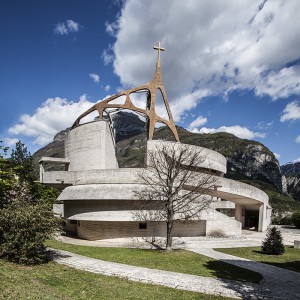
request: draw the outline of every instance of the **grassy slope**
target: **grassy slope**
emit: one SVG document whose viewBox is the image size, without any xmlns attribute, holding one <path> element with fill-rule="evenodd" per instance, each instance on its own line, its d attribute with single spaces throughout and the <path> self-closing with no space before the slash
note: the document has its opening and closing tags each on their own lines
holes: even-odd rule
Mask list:
<svg viewBox="0 0 300 300">
<path fill-rule="evenodd" d="M 196 293 L 177 290 L 158 286 L 132 282 L 114 277 L 109 277 L 73 269 L 68 267 L 53 263 L 37 266 L 22 266 L 0 260 L 0 274 L 1 278 L 0 291 L 0 300 L 20 300 L 24 299 L 39 300 L 60 299 L 58 300 L 109 299 L 109 300 L 118 299 L 178 299 L 188 300 L 195 299 L 212 299 L 219 300 L 228 298 L 210 296 Z"/>
<path fill-rule="evenodd" d="M 296 249 L 290 246 L 285 246 L 285 253 L 282 255 L 267 255 L 262 253 L 260 247 L 254 247 L 232 248 L 226 248 L 214 249 L 220 252 L 230 254 L 236 256 L 241 257 L 260 262 L 291 270 L 295 271 L 300 273 L 300 249 Z"/>
<path fill-rule="evenodd" d="M 183 250 L 175 250 L 171 252 L 167 252 L 155 250 L 132 249 L 120 248 L 105 248 L 81 246 L 68 244 L 53 240 L 47 241 L 47 246 L 68 251 L 90 257 L 103 260 L 117 262 L 131 265 L 151 268 L 196 275 L 209 277 L 213 277 L 248 282 L 254 282 L 258 283 L 262 278 L 261 274 L 233 266 L 195 253 Z"/>
</svg>

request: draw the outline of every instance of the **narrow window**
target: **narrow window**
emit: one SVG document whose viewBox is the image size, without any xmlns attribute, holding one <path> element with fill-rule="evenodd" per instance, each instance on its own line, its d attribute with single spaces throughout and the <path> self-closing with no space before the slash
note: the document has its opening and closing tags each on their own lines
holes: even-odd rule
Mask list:
<svg viewBox="0 0 300 300">
<path fill-rule="evenodd" d="M 147 223 L 139 223 L 139 229 L 147 229 Z"/>
</svg>

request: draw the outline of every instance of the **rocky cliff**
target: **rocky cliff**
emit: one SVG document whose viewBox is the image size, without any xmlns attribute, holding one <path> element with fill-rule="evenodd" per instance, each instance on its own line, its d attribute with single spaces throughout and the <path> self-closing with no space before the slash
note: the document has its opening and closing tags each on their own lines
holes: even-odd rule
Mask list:
<svg viewBox="0 0 300 300">
<path fill-rule="evenodd" d="M 283 187 L 283 191 L 294 198 L 295 200 L 300 201 L 300 162 L 295 162 L 297 163 L 288 163 L 282 166 L 281 167 Z"/>
</svg>

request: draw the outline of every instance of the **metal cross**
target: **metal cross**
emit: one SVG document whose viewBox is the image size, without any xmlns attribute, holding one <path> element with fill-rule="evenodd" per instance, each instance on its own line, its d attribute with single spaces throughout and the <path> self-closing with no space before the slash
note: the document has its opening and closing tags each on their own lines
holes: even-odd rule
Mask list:
<svg viewBox="0 0 300 300">
<path fill-rule="evenodd" d="M 165 51 L 165 48 L 161 48 L 160 46 L 160 42 L 158 42 L 158 45 L 153 47 L 153 49 L 158 50 L 158 59 L 157 63 L 160 63 L 160 51 Z"/>
</svg>

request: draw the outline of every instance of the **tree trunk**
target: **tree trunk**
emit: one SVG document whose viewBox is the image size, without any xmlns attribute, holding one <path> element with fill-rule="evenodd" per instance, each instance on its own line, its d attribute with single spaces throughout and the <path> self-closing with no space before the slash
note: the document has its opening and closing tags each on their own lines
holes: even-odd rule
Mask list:
<svg viewBox="0 0 300 300">
<path fill-rule="evenodd" d="M 171 221 L 167 221 L 167 236 L 166 247 L 166 251 L 168 252 L 172 251 L 172 238 L 173 224 L 173 220 L 169 220 Z"/>
</svg>

